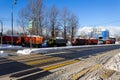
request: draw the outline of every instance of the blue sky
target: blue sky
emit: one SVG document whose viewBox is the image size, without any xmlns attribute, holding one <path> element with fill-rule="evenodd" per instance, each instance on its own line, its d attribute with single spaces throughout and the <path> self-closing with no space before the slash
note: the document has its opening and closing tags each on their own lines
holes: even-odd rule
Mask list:
<svg viewBox="0 0 120 80">
<path fill-rule="evenodd" d="M 52 4 L 56 5 L 57 8 L 60 9 L 63 7 L 65 7 L 69 9 L 69 10 L 77 15 L 80 23 L 80 26 L 91 26 L 89 25 L 96 26 L 102 26 L 100 25 L 104 26 L 108 25 L 109 26 L 120 26 L 120 0 L 45 0 L 44 3 L 47 7 L 54 5 Z M 11 6 L 14 0 L 0 0 L 0 20 L 2 17 L 2 19 L 4 23 L 5 28 L 10 28 L 11 26 Z M 17 5 L 14 6 L 14 28 L 16 25 L 16 21 L 18 13 L 20 9 L 21 8 L 25 7 L 29 0 L 17 0 Z"/>
</svg>

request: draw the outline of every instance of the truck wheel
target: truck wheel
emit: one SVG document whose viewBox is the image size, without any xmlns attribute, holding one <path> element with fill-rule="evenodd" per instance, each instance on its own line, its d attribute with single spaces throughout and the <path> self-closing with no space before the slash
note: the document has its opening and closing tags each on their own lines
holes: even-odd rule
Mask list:
<svg viewBox="0 0 120 80">
<path fill-rule="evenodd" d="M 54 47 L 57 47 L 57 45 L 54 45 Z"/>
<path fill-rule="evenodd" d="M 37 45 L 38 48 L 42 48 L 42 45 L 40 44 Z"/>
<path fill-rule="evenodd" d="M 65 43 L 64 46 L 67 46 Z"/>
<path fill-rule="evenodd" d="M 20 44 L 23 46 L 21 47 L 25 47 L 25 44 L 24 43 Z"/>
</svg>

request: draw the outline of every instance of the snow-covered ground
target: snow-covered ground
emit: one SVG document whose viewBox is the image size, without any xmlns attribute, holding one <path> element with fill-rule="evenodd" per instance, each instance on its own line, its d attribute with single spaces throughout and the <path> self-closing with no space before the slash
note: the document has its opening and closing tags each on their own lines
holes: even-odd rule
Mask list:
<svg viewBox="0 0 120 80">
<path fill-rule="evenodd" d="M 20 46 L 14 46 L 7 44 L 2 44 L 1 46 L 0 44 L 0 49 L 18 49 L 23 47 Z"/>
<path fill-rule="evenodd" d="M 0 51 L 0 57 L 7 57 L 8 55 L 8 53 L 3 52 L 5 51 Z"/>
<path fill-rule="evenodd" d="M 108 62 L 105 66 L 105 68 L 112 70 L 114 70 L 120 72 L 120 53 L 119 53 L 116 55 L 108 61 Z"/>
<path fill-rule="evenodd" d="M 10 54 L 5 51 L 3 50 L 19 50 L 23 47 L 19 46 L 14 46 L 6 44 L 2 44 L 1 46 L 0 44 L 0 57 L 6 57 Z"/>
</svg>

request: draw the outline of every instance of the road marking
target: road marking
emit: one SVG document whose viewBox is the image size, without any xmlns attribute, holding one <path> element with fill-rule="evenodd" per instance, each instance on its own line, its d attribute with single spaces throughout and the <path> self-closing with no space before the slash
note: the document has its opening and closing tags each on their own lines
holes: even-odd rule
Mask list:
<svg viewBox="0 0 120 80">
<path fill-rule="evenodd" d="M 7 63 L 11 63 L 16 61 L 7 61 L 5 62 L 0 62 L 0 65 Z"/>
<path fill-rule="evenodd" d="M 84 75 L 88 72 L 90 68 L 85 68 L 87 69 L 84 69 L 79 72 L 72 77 L 72 80 L 76 80 L 80 77 Z"/>
<path fill-rule="evenodd" d="M 18 80 L 16 79 L 20 80 L 18 79 L 22 80 L 23 77 L 23 79 L 27 77 L 28 77 L 39 74 L 40 73 L 51 70 L 61 67 L 69 65 L 80 61 L 81 60 L 71 60 L 67 61 L 59 63 L 49 66 L 41 68 L 39 66 L 39 68 L 44 70 L 37 72 L 26 75 L 20 77 L 14 78 L 10 78 L 13 80 Z"/>
<path fill-rule="evenodd" d="M 49 56 L 39 55 L 30 55 L 32 56 L 25 57 L 19 56 L 14 57 L 16 58 L 11 57 L 13 58 L 9 58 L 4 61 L 0 62 L 0 64 L 9 63 L 15 62 L 15 61 L 19 62 L 23 62 L 31 60 L 29 61 L 38 59 L 39 60 L 40 59 L 52 57 L 53 56 Z M 7 60 L 8 60 L 8 61 L 7 62 Z"/>
<path fill-rule="evenodd" d="M 99 68 L 100 66 L 101 65 L 97 64 L 93 66 L 82 70 L 76 74 L 72 77 L 72 80 L 76 80 L 82 76 L 83 76 L 87 73 L 91 72 Z"/>
<path fill-rule="evenodd" d="M 106 79 L 110 77 L 114 72 L 115 71 L 109 70 L 104 70 L 104 72 L 99 76 L 103 79 Z"/>
<path fill-rule="evenodd" d="M 61 63 L 49 66 L 48 66 L 44 68 L 42 69 L 44 70 L 48 70 L 46 71 L 54 69 L 68 65 L 81 61 L 79 60 L 71 60 L 69 61 L 68 61 Z"/>
<path fill-rule="evenodd" d="M 0 60 L 0 63 L 10 61 L 9 59 L 3 59 L 5 60 Z"/>
<path fill-rule="evenodd" d="M 20 56 L 8 57 L 8 59 L 15 60 L 23 59 L 32 58 L 40 56 L 44 56 L 45 55 L 36 54 L 32 55 L 34 54 L 30 55 L 26 55 L 22 56 L 24 55 Z"/>
<path fill-rule="evenodd" d="M 64 58 L 54 57 L 51 58 L 42 60 L 38 60 L 29 62 L 27 62 L 24 64 L 31 65 L 35 65 L 44 63 L 49 62 L 60 60 L 64 60 Z"/>
<path fill-rule="evenodd" d="M 46 55 L 51 55 L 58 54 L 65 53 L 69 53 L 67 52 L 55 52 L 55 53 L 43 54 Z"/>
<path fill-rule="evenodd" d="M 90 72 L 91 72 L 99 68 L 100 66 L 100 64 L 97 64 L 93 66 L 89 71 Z"/>
<path fill-rule="evenodd" d="M 15 60 L 18 62 L 28 62 L 40 60 L 47 58 L 52 58 L 52 56 L 39 56 L 41 57 L 36 57 L 27 59 L 21 60 Z"/>
<path fill-rule="evenodd" d="M 6 61 L 7 59 L 5 57 L 4 59 L 0 59 L 0 63 L 2 61 Z"/>
<path fill-rule="evenodd" d="M 36 74 L 41 73 L 45 71 L 43 70 L 38 72 L 37 72 L 26 75 L 16 78 L 10 78 L 10 80 L 22 80 L 22 78 L 24 78 L 34 75 L 38 75 Z"/>
</svg>

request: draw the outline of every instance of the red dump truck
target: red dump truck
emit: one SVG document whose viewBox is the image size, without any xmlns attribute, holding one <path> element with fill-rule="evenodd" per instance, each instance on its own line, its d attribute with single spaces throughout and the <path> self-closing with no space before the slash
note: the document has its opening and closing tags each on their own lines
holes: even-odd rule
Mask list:
<svg viewBox="0 0 120 80">
<path fill-rule="evenodd" d="M 34 47 L 41 47 L 43 41 L 43 37 L 34 35 L 31 36 L 29 35 L 25 36 L 23 36 L 18 39 L 20 40 L 17 40 L 16 44 L 19 45 L 25 46 L 29 46 L 32 45 Z"/>
<path fill-rule="evenodd" d="M 98 39 L 94 38 L 87 39 L 75 38 L 74 40 L 73 38 L 71 42 L 73 46 L 80 45 L 97 45 L 98 43 Z"/>
<path fill-rule="evenodd" d="M 106 40 L 106 44 L 115 44 L 116 40 L 115 38 L 110 38 Z"/>
<path fill-rule="evenodd" d="M 12 40 L 13 42 L 14 46 L 15 45 L 17 40 L 19 40 L 19 37 L 14 35 L 15 36 L 8 35 L 4 35 L 3 37 L 2 35 L 2 40 L 4 44 L 12 44 Z"/>
<path fill-rule="evenodd" d="M 89 45 L 97 45 L 98 43 L 98 39 L 94 38 L 90 38 L 89 40 L 88 38 L 86 44 Z"/>
<path fill-rule="evenodd" d="M 73 38 L 71 42 L 72 46 L 81 45 L 85 45 L 86 43 L 86 39 L 75 38 L 74 40 Z"/>
</svg>

